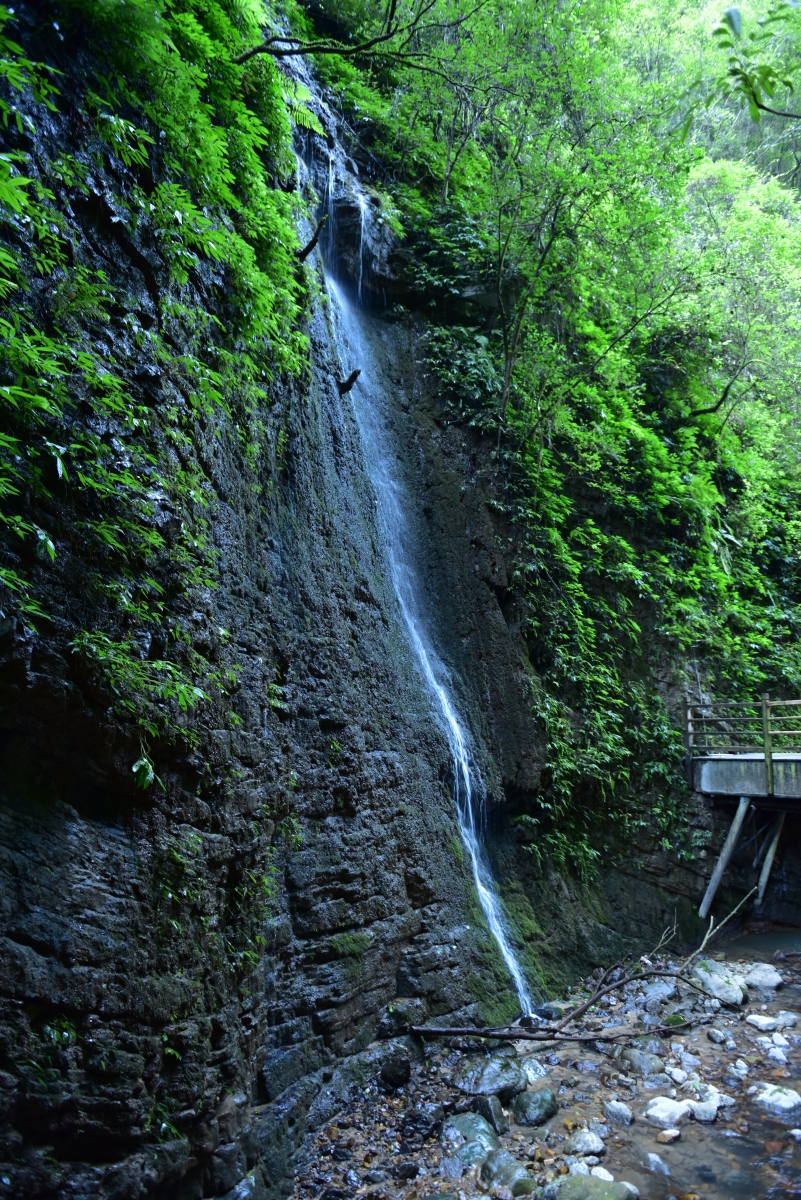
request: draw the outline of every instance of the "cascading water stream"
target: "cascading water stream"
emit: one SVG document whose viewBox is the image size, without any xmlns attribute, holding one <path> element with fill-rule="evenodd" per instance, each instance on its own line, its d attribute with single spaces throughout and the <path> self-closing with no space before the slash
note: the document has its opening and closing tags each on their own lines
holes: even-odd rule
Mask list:
<svg viewBox="0 0 801 1200">
<path fill-rule="evenodd" d="M 345 374 L 353 363 L 362 369 L 354 391 L 354 405 L 368 468 L 378 501 L 394 587 L 412 648 L 428 691 L 441 715 L 452 757 L 454 772 L 454 795 L 461 836 L 470 860 L 474 882 L 485 917 L 514 983 L 523 1013 L 530 1014 L 532 1004 L 521 969 L 510 944 L 508 928 L 479 836 L 483 785 L 476 790 L 465 737 L 446 687 L 447 672 L 430 644 L 417 602 L 418 584 L 413 561 L 404 494 L 391 461 L 391 439 L 377 402 L 381 389 L 381 369 L 365 335 L 363 321 L 336 284 L 328 278 L 328 290 L 339 316 L 340 343 L 346 346 L 350 361 L 341 363 Z M 362 245 L 359 249 L 359 295 L 361 291 Z M 362 205 L 362 231 L 364 226 L 364 209 Z"/>
<path fill-rule="evenodd" d="M 364 237 L 366 210 L 366 200 L 364 196 L 361 192 L 357 192 L 357 200 L 360 211 L 360 231 L 359 254 L 359 266 L 357 295 L 359 306 L 362 302 L 363 268 Z"/>
</svg>

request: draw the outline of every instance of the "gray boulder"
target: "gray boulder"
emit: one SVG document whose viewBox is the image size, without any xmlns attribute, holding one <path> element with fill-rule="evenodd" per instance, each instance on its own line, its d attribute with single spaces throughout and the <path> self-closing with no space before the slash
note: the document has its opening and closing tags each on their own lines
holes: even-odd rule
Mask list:
<svg viewBox="0 0 801 1200">
<path fill-rule="evenodd" d="M 566 1177 L 563 1182 L 557 1185 L 549 1185 L 554 1188 L 552 1195 L 559 1200 L 632 1200 L 633 1193 L 630 1187 L 624 1183 L 609 1182 L 592 1175 L 575 1175 Z M 547 1187 L 542 1196 L 549 1196 Z"/>
<path fill-rule="evenodd" d="M 453 1143 L 459 1140 L 452 1135 L 455 1133 L 461 1136 L 468 1145 L 476 1143 L 487 1153 L 500 1147 L 501 1143 L 495 1131 L 485 1118 L 477 1113 L 461 1113 L 449 1117 L 444 1123 L 442 1129 L 442 1141 Z M 459 1149 L 464 1149 L 463 1144 Z"/>
<path fill-rule="evenodd" d="M 629 1064 L 637 1074 L 644 1076 L 649 1075 L 664 1074 L 664 1062 L 658 1055 L 632 1047 L 625 1048 L 620 1056 L 621 1061 Z"/>
<path fill-rule="evenodd" d="M 558 1104 L 553 1091 L 550 1086 L 540 1086 L 535 1090 L 528 1092 L 524 1092 L 516 1097 L 514 1104 L 514 1116 L 517 1124 L 539 1126 L 556 1114 L 558 1110 Z"/>
<path fill-rule="evenodd" d="M 514 1196 L 531 1194 L 537 1186 L 536 1182 L 519 1162 L 506 1150 L 500 1149 L 494 1151 L 486 1158 L 479 1171 L 479 1178 L 482 1185 L 488 1189 L 508 1187 Z"/>
<path fill-rule="evenodd" d="M 498 1134 L 505 1134 L 509 1132 L 509 1125 L 498 1096 L 480 1096 L 475 1105 L 477 1113 L 487 1121 Z"/>
<path fill-rule="evenodd" d="M 527 1077 L 519 1061 L 506 1053 L 502 1053 L 488 1058 L 475 1060 L 467 1063 L 454 1077 L 454 1084 L 461 1091 L 470 1095 L 497 1095 L 503 1103 L 507 1103 L 517 1094 L 524 1091 L 527 1085 Z"/>
</svg>

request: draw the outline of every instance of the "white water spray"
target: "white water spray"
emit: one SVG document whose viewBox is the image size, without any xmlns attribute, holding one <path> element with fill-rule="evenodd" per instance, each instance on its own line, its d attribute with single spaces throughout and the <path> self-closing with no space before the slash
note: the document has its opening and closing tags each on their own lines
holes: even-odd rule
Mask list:
<svg viewBox="0 0 801 1200">
<path fill-rule="evenodd" d="M 429 642 L 416 598 L 418 589 L 402 487 L 394 474 L 390 436 L 377 403 L 381 387 L 381 369 L 365 334 L 362 320 L 335 283 L 329 279 L 327 285 L 339 315 L 342 340 L 351 358 L 342 364 L 345 375 L 353 363 L 362 369 L 353 393 L 355 410 L 364 447 L 369 473 L 376 493 L 385 534 L 393 584 L 412 648 L 427 688 L 440 714 L 451 752 L 454 771 L 454 795 L 461 836 L 471 864 L 476 891 L 487 922 L 514 983 L 523 1013 L 531 1014 L 532 1004 L 523 975 L 510 943 L 509 932 L 479 835 L 483 786 L 479 777 L 476 790 L 465 737 L 446 688 L 447 672 Z M 360 245 L 359 296 L 361 292 L 361 249 Z M 365 222 L 362 197 L 362 228 Z"/>
<path fill-rule="evenodd" d="M 361 306 L 362 300 L 363 266 L 364 235 L 366 210 L 367 204 L 366 199 L 361 192 L 357 192 L 357 200 L 360 211 L 360 231 L 359 254 L 359 268 L 357 294 L 358 302 Z"/>
</svg>

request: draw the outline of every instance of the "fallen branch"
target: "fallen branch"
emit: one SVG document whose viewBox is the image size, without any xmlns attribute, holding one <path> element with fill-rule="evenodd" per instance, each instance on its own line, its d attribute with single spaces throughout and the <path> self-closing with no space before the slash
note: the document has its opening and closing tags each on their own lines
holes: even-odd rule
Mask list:
<svg viewBox="0 0 801 1200">
<path fill-rule="evenodd" d="M 319 222 L 311 239 L 303 249 L 296 252 L 296 256 L 299 262 L 303 263 L 316 247 L 327 218 L 327 213 Z"/>
<path fill-rule="evenodd" d="M 422 1036 L 477 1037 L 509 1041 L 574 1042 L 613 1042 L 622 1038 L 638 1036 L 640 1031 L 631 1026 L 622 1027 L 614 1032 L 586 1032 L 572 1034 L 550 1031 L 546 1029 L 532 1030 L 511 1027 L 490 1028 L 456 1027 L 408 1026 L 405 1032 Z M 689 1027 L 690 1022 L 685 1022 L 680 1025 L 658 1026 L 648 1032 L 652 1034 L 673 1033 L 680 1029 Z"/>
</svg>

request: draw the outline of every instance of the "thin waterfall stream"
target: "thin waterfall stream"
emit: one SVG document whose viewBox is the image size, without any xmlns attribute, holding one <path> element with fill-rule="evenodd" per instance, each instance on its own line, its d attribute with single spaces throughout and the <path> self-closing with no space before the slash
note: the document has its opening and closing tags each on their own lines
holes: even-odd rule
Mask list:
<svg viewBox="0 0 801 1200">
<path fill-rule="evenodd" d="M 520 965 L 512 948 L 508 927 L 480 837 L 483 814 L 483 785 L 470 761 L 465 733 L 454 708 L 447 686 L 448 674 L 432 646 L 417 601 L 419 586 L 413 560 L 405 494 L 394 468 L 391 437 L 381 410 L 381 369 L 367 337 L 362 316 L 334 281 L 327 277 L 327 288 L 339 320 L 339 344 L 347 350 L 348 359 L 341 364 L 346 375 L 354 364 L 362 369 L 353 391 L 354 406 L 370 477 L 377 497 L 393 584 L 412 650 L 429 693 L 441 715 L 452 758 L 454 777 L 453 789 L 460 832 L 471 866 L 475 887 L 490 930 L 514 983 L 523 1014 L 531 1014 L 532 1003 Z M 359 283 L 361 287 L 362 246 L 359 249 Z"/>
</svg>

